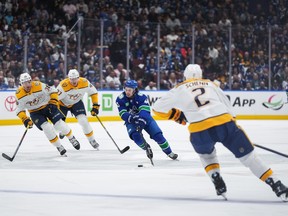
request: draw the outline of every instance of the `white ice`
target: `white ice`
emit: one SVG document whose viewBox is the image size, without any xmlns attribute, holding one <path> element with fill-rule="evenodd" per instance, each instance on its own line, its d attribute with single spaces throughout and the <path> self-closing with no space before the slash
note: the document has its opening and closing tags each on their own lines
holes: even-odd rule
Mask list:
<svg viewBox="0 0 288 216">
<path fill-rule="evenodd" d="M 62 142 L 66 149 L 68 157 L 60 157 L 58 151 L 49 143 L 44 134 L 35 127 L 28 132 L 13 162 L 0 157 L 0 216 L 88 216 L 92 215 L 107 216 L 157 216 L 161 215 L 170 216 L 194 215 L 199 216 L 205 215 L 212 216 L 253 216 L 257 215 L 268 216 L 278 216 L 287 215 L 288 204 L 281 201 L 272 191 L 270 187 L 258 179 L 227 150 L 219 142 L 216 146 L 221 166 L 222 175 L 226 183 L 228 201 L 224 201 L 221 197 L 217 196 L 213 185 L 201 165 L 198 156 L 194 151 L 189 141 L 189 135 L 186 128 L 171 121 L 157 121 L 174 152 L 179 154 L 179 161 L 173 161 L 164 154 L 153 140 L 145 134 L 146 139 L 153 149 L 155 167 L 151 166 L 145 152 L 140 149 L 129 139 L 124 126 L 122 122 L 110 122 L 104 121 L 103 123 L 120 148 L 130 146 L 130 150 L 121 155 L 116 147 L 99 122 L 91 122 L 97 140 L 100 144 L 100 151 L 93 150 L 83 134 L 80 126 L 76 123 L 69 124 L 81 144 L 80 152 L 74 149 L 66 138 Z M 238 124 L 242 126 L 253 142 L 284 153 L 288 155 L 288 126 L 287 121 L 275 121 L 265 120 L 251 121 L 238 120 Z M 1 139 L 0 152 L 12 156 L 25 129 L 23 126 L 1 126 L 0 141 Z M 288 158 L 257 148 L 256 152 L 274 171 L 283 182 L 288 186 Z M 144 164 L 143 168 L 137 167 Z"/>
</svg>

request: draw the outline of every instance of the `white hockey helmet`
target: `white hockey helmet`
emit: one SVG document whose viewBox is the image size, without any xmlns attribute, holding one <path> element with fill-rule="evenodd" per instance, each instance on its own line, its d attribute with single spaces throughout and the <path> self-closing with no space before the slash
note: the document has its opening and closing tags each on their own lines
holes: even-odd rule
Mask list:
<svg viewBox="0 0 288 216">
<path fill-rule="evenodd" d="M 71 79 L 79 78 L 79 72 L 75 69 L 70 69 L 68 73 L 68 78 Z"/>
<path fill-rule="evenodd" d="M 30 75 L 28 74 L 30 73 L 24 72 L 26 73 L 22 73 L 20 76 L 19 81 L 20 79 L 20 83 L 21 85 L 25 82 L 33 80 L 32 79 Z"/>
<path fill-rule="evenodd" d="M 187 65 L 187 66 L 184 71 L 184 76 L 186 79 L 187 81 L 187 79 L 196 78 L 201 79 L 202 77 L 202 70 L 198 64 L 191 64 Z"/>
</svg>

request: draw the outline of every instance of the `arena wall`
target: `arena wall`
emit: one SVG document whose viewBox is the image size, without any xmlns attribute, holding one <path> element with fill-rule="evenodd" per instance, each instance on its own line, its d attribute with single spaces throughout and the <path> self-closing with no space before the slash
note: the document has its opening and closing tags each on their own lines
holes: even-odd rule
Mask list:
<svg viewBox="0 0 288 216">
<path fill-rule="evenodd" d="M 286 92 L 281 91 L 277 92 L 273 91 L 253 91 L 249 92 L 243 91 L 225 91 L 232 104 L 234 111 L 237 116 L 237 119 L 254 119 L 288 120 L 288 109 Z M 16 115 L 16 104 L 15 91 L 0 91 L 0 125 L 8 125 L 21 124 L 21 122 Z M 118 114 L 117 106 L 115 102 L 116 98 L 122 91 L 99 91 L 99 103 L 101 104 L 99 116 L 103 121 L 112 121 L 121 120 Z M 151 105 L 167 91 L 146 91 L 144 92 L 148 97 L 149 103 Z M 92 104 L 90 98 L 85 95 L 83 99 L 86 108 L 89 121 L 97 121 L 96 118 L 91 116 L 89 111 Z M 76 122 L 76 119 L 69 115 L 66 122 Z M 158 120 L 160 118 L 153 116 Z"/>
</svg>

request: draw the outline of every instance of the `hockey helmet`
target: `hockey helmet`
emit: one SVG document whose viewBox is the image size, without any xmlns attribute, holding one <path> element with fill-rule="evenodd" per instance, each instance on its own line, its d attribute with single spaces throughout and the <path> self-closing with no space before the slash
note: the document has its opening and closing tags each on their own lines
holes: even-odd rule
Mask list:
<svg viewBox="0 0 288 216">
<path fill-rule="evenodd" d="M 79 78 L 79 72 L 75 69 L 70 69 L 68 73 L 68 78 L 71 79 Z"/>
<path fill-rule="evenodd" d="M 137 81 L 133 80 L 130 80 L 126 81 L 126 82 L 124 86 L 124 87 L 133 88 L 131 89 L 135 89 L 139 86 L 138 85 Z"/>
<path fill-rule="evenodd" d="M 21 85 L 25 82 L 33 80 L 32 79 L 30 75 L 28 74 L 30 73 L 24 72 L 26 73 L 22 73 L 20 76 L 19 81 L 20 79 L 20 83 Z"/>
<path fill-rule="evenodd" d="M 186 79 L 187 81 L 187 79 L 196 78 L 201 79 L 202 77 L 202 70 L 198 64 L 191 64 L 187 65 L 187 66 L 184 71 L 184 76 Z"/>
</svg>

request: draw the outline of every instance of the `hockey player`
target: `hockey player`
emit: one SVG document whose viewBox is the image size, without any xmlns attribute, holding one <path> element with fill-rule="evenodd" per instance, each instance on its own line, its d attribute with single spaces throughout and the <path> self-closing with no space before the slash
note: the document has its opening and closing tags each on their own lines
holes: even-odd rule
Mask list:
<svg viewBox="0 0 288 216">
<path fill-rule="evenodd" d="M 173 160 L 177 159 L 178 155 L 173 153 L 170 147 L 168 142 L 163 135 L 161 130 L 154 119 L 152 117 L 150 111 L 150 107 L 148 103 L 147 96 L 143 94 L 138 91 L 138 83 L 134 80 L 127 80 L 124 86 L 124 91 L 117 97 L 116 101 L 120 117 L 124 120 L 129 136 L 138 146 L 144 150 L 146 150 L 146 147 L 142 138 L 140 132 L 137 128 L 144 129 L 150 136 L 150 138 L 156 141 L 164 153 Z M 147 148 L 150 148 L 149 144 Z"/>
<path fill-rule="evenodd" d="M 85 93 L 92 98 L 93 107 L 91 111 L 91 115 L 94 116 L 98 115 L 100 106 L 98 103 L 98 93 L 95 87 L 86 79 L 79 76 L 79 72 L 75 69 L 71 69 L 68 73 L 68 78 L 64 79 L 60 83 L 57 87 L 59 99 L 60 109 L 65 116 L 66 116 L 69 111 L 77 118 L 78 122 L 81 126 L 83 131 L 86 136 L 92 147 L 98 150 L 99 145 L 96 141 L 93 134 L 93 130 L 87 119 L 85 108 L 82 100 Z"/>
<path fill-rule="evenodd" d="M 245 166 L 249 168 L 256 177 L 270 185 L 273 191 L 284 201 L 288 201 L 288 190 L 276 176 L 273 172 L 257 155 L 254 150 L 254 146 L 241 128 L 236 123 L 230 102 L 222 90 L 209 80 L 202 79 L 202 71 L 199 65 L 195 64 L 189 64 L 184 71 L 184 76 L 186 80 L 171 90 L 164 96 L 157 100 L 153 107 L 155 114 L 165 119 L 173 120 L 183 125 L 189 123 L 188 129 L 190 133 L 190 141 L 196 152 L 198 153 L 203 166 L 214 184 L 217 194 L 225 197 L 226 190 L 226 186 L 220 174 L 220 166 L 217 158 L 215 146 L 216 142 L 220 142 L 238 158 Z"/>
<path fill-rule="evenodd" d="M 38 129 L 43 130 L 45 134 L 48 139 L 57 149 L 63 156 L 66 152 L 65 148 L 61 145 L 60 141 L 52 125 L 47 121 L 49 120 L 53 123 L 55 128 L 60 131 L 66 136 L 67 136 L 74 148 L 78 150 L 80 148 L 80 144 L 73 135 L 72 131 L 66 123 L 61 119 L 65 116 L 61 113 L 58 108 L 58 95 L 56 89 L 38 81 L 32 81 L 31 77 L 28 73 L 24 73 L 20 75 L 20 83 L 21 85 L 16 92 L 17 104 L 18 104 L 16 112 L 18 117 L 21 119 L 26 128 L 32 128 L 34 122 Z M 31 117 L 28 117 L 26 113 L 26 108 L 29 112 Z"/>
</svg>

